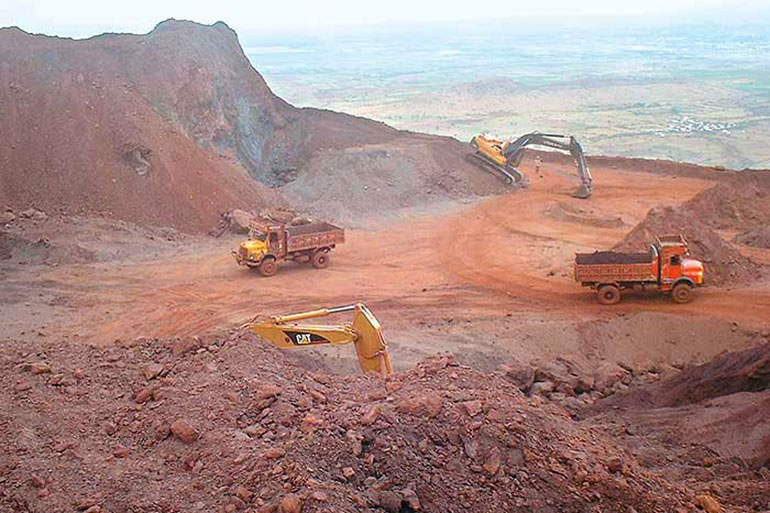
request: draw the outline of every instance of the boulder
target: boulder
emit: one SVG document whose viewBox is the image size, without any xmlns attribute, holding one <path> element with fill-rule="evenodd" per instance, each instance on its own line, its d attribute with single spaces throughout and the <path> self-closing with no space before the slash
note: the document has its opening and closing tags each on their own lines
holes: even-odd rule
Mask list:
<svg viewBox="0 0 770 513">
<path fill-rule="evenodd" d="M 16 217 L 14 213 L 10 211 L 6 211 L 4 212 L 0 212 L 0 225 L 3 225 L 8 224 L 12 222 L 16 219 Z"/>
<path fill-rule="evenodd" d="M 302 509 L 302 503 L 300 499 L 297 495 L 293 494 L 287 494 L 281 501 L 279 509 L 281 513 L 300 513 Z"/>
<path fill-rule="evenodd" d="M 525 364 L 517 360 L 514 360 L 500 367 L 500 368 L 504 373 L 506 379 L 510 381 L 525 394 L 529 392 L 535 380 L 535 369 L 532 365 Z"/>
<path fill-rule="evenodd" d="M 20 213 L 21 218 L 30 219 L 37 221 L 42 221 L 46 220 L 48 216 L 43 212 L 34 208 L 30 208 L 23 211 Z"/>
<path fill-rule="evenodd" d="M 173 435 L 180 440 L 185 443 L 191 443 L 197 439 L 198 435 L 197 431 L 187 422 L 185 420 L 179 419 L 170 426 L 170 430 Z"/>
<path fill-rule="evenodd" d="M 237 233 L 241 233 L 245 234 L 249 232 L 251 222 L 254 220 L 254 216 L 250 213 L 243 210 L 236 209 L 232 211 L 230 216 L 231 220 L 231 228 L 233 232 Z"/>
<path fill-rule="evenodd" d="M 595 389 L 599 392 L 605 395 L 609 393 L 614 388 L 616 384 L 621 383 L 625 377 L 629 375 L 629 372 L 615 362 L 602 362 L 594 372 Z"/>
<path fill-rule="evenodd" d="M 533 384 L 531 391 L 532 391 L 532 394 L 539 395 L 546 395 L 554 391 L 555 387 L 554 383 L 550 381 L 541 381 Z"/>
<path fill-rule="evenodd" d="M 536 362 L 535 381 L 542 382 L 550 381 L 555 385 L 555 389 L 568 395 L 575 395 L 592 390 L 594 386 L 594 377 L 575 362 L 562 357 L 557 357 L 556 359 L 544 362 Z"/>
</svg>

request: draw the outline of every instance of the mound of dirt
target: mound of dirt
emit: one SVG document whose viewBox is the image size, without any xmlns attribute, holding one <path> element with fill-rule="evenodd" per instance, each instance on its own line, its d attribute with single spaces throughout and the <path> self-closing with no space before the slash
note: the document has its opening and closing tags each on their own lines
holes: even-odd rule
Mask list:
<svg viewBox="0 0 770 513">
<path fill-rule="evenodd" d="M 642 251 L 649 247 L 649 243 L 657 236 L 671 234 L 683 234 L 688 242 L 691 255 L 704 262 L 706 283 L 719 285 L 755 281 L 762 267 L 740 254 L 738 250 L 728 243 L 705 223 L 702 217 L 695 214 L 686 206 L 655 208 L 649 211 L 647 215 L 614 249 L 621 251 Z"/>
<path fill-rule="evenodd" d="M 770 342 L 745 350 L 724 354 L 705 364 L 687 369 L 667 379 L 608 397 L 587 408 L 583 413 L 589 416 L 600 414 L 616 417 L 621 422 L 628 419 L 635 427 L 632 432 L 659 431 L 659 436 L 670 436 L 682 444 L 703 444 L 725 457 L 738 457 L 759 467 L 770 463 L 770 422 L 766 414 L 770 405 Z"/>
<path fill-rule="evenodd" d="M 639 406 L 659 408 L 664 407 L 674 407 L 703 401 L 709 399 L 741 392 L 756 392 L 770 388 L 770 342 L 750 349 L 724 354 L 707 363 L 687 369 L 664 381 L 623 394 L 617 395 L 607 400 L 606 405 L 625 407 Z"/>
<path fill-rule="evenodd" d="M 703 220 L 705 224 L 717 229 L 742 229 L 762 227 L 770 225 L 770 171 L 746 171 L 737 174 L 700 193 L 687 202 L 682 206 L 695 216 Z"/>
<path fill-rule="evenodd" d="M 290 203 L 300 211 L 336 212 L 335 203 L 348 205 L 340 216 L 418 205 L 435 198 L 494 194 L 508 189 L 497 179 L 462 160 L 469 146 L 452 139 L 401 132 L 378 122 L 326 111 L 295 108 L 274 95 L 244 55 L 235 33 L 222 22 L 209 26 L 169 19 L 145 35 L 107 34 L 80 41 L 32 35 L 16 28 L 0 29 L 0 59 L 4 64 L 4 78 L 0 90 L 0 110 L 5 116 L 0 128 L 0 165 L 4 170 L 0 202 L 17 209 L 32 205 L 52 213 L 111 215 L 130 222 L 202 232 L 215 226 L 221 213 L 235 208 L 251 211 L 287 206 L 273 188 L 291 185 L 286 191 Z"/>
<path fill-rule="evenodd" d="M 505 379 L 459 367 L 451 355 L 439 355 L 386 380 L 366 376 L 344 377 L 302 371 L 275 349 L 244 333 L 228 336 L 172 341 L 143 340 L 99 349 L 66 342 L 27 344 L 7 342 L 0 358 L 1 425 L 0 506 L 13 512 L 67 510 L 118 511 L 334 511 L 341 512 L 380 511 L 582 511 L 591 510 L 655 512 L 685 507 L 695 495 L 642 470 L 635 461 L 599 433 L 583 428 L 557 407 L 525 396 Z"/>
<path fill-rule="evenodd" d="M 83 263 L 95 261 L 96 257 L 93 252 L 74 244 L 55 244 L 45 238 L 39 238 L 35 240 L 31 240 L 11 232 L 0 231 L 0 261 L 11 261 L 12 263 L 31 264 L 55 263 L 60 264 Z"/>
<path fill-rule="evenodd" d="M 576 206 L 570 203 L 562 202 L 558 202 L 548 206 L 544 213 L 549 217 L 558 221 L 564 221 L 572 223 L 605 228 L 618 228 L 625 225 L 621 217 L 617 216 L 604 216 L 595 212 L 591 209 Z"/>
<path fill-rule="evenodd" d="M 170 226 L 188 231 L 204 231 L 215 222 L 220 212 L 233 208 L 259 206 L 275 201 L 274 194 L 250 178 L 240 166 L 198 146 L 184 134 L 174 120 L 159 115 L 158 106 L 151 103 L 142 95 L 143 78 L 150 80 L 159 94 L 169 88 L 151 79 L 167 64 L 153 55 L 165 50 L 135 36 L 103 36 L 81 41 L 30 35 L 18 29 L 0 29 L 0 59 L 4 64 L 4 78 L 0 90 L 0 108 L 5 120 L 0 126 L 0 136 L 6 143 L 0 147 L 0 166 L 4 170 L 0 201 L 18 210 L 33 205 L 49 213 L 102 214 L 145 225 Z M 191 80 L 182 80 L 173 87 L 186 89 Z M 181 65 L 194 76 L 190 61 Z"/>
<path fill-rule="evenodd" d="M 739 244 L 756 247 L 759 248 L 770 249 L 770 228 L 766 227 L 761 228 L 756 228 L 742 233 L 735 237 L 734 241 Z"/>
</svg>

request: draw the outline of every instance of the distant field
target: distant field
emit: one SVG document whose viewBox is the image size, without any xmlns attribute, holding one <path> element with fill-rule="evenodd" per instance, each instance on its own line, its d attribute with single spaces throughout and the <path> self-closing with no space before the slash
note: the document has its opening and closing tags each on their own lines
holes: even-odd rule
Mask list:
<svg viewBox="0 0 770 513">
<path fill-rule="evenodd" d="M 663 158 L 736 168 L 770 168 L 770 36 L 770 28 L 748 28 L 720 33 L 699 30 L 650 33 L 518 35 L 504 31 L 498 34 L 376 34 L 319 40 L 244 41 L 248 56 L 276 93 L 296 105 L 333 109 L 380 120 L 399 128 L 449 135 L 465 140 L 480 132 L 508 138 L 532 130 L 575 133 L 589 153 Z"/>
</svg>

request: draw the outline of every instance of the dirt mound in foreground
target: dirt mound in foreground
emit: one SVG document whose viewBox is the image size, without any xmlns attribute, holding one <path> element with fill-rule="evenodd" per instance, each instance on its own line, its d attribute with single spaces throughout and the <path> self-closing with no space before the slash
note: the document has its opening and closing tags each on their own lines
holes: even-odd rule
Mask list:
<svg viewBox="0 0 770 513">
<path fill-rule="evenodd" d="M 683 445 L 702 444 L 726 458 L 737 457 L 758 467 L 770 464 L 770 421 L 766 415 L 770 406 L 770 342 L 750 349 L 724 354 L 705 364 L 686 369 L 664 380 L 606 398 L 585 409 L 584 414 L 589 416 L 600 415 L 622 424 L 627 422 L 634 426 L 628 430 L 632 434 L 650 433 L 659 438 Z M 770 481 L 767 486 L 770 491 Z"/>
<path fill-rule="evenodd" d="M 55 511 L 99 506 L 101 511 L 276 511 L 280 503 L 283 511 L 367 511 L 580 511 L 593 510 L 654 512 L 683 506 L 693 497 L 640 469 L 634 460 L 598 433 L 581 428 L 560 409 L 537 399 L 528 399 L 504 379 L 458 367 L 450 355 L 438 356 L 387 380 L 362 376 L 344 377 L 304 372 L 290 363 L 284 353 L 263 344 L 248 334 L 202 340 L 142 341 L 100 349 L 62 342 L 35 345 L 7 342 L 0 360 L 1 442 L 5 450 L 0 455 L 0 504 L 12 511 Z"/>
<path fill-rule="evenodd" d="M 750 349 L 728 353 L 704 364 L 687 369 L 662 382 L 617 396 L 606 401 L 608 405 L 624 407 L 642 405 L 646 407 L 673 407 L 700 402 L 709 399 L 741 392 L 756 392 L 770 388 L 770 342 Z"/>
<path fill-rule="evenodd" d="M 641 251 L 646 249 L 656 236 L 672 234 L 683 234 L 688 242 L 691 255 L 705 263 L 706 283 L 720 285 L 754 281 L 760 272 L 761 266 L 741 255 L 737 249 L 725 241 L 698 216 L 694 214 L 685 206 L 679 207 L 664 207 L 651 209 L 646 217 L 613 249 L 620 251 Z"/>
</svg>

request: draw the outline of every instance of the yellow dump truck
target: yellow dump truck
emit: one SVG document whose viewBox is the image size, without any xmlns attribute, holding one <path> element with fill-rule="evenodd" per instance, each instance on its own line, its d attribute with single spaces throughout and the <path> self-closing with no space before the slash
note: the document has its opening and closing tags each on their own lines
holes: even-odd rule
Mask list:
<svg viewBox="0 0 770 513">
<path fill-rule="evenodd" d="M 326 222 L 291 225 L 280 224 L 276 225 L 259 222 L 252 222 L 248 240 L 240 243 L 238 249 L 233 254 L 238 264 L 256 269 L 264 276 L 271 276 L 277 273 L 279 260 L 291 260 L 302 263 L 308 262 L 317 268 L 326 268 L 330 263 L 329 253 L 336 245 L 344 242 L 344 229 Z"/>
</svg>

